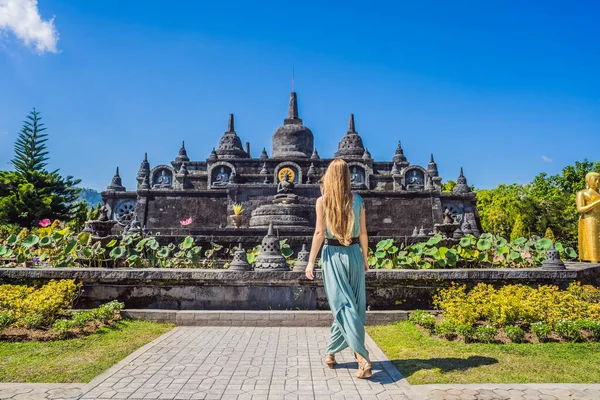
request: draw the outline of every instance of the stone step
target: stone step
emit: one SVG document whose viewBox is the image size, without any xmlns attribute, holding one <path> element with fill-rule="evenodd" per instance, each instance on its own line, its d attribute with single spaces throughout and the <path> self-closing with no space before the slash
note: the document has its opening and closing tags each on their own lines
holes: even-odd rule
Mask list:
<svg viewBox="0 0 600 400">
<path fill-rule="evenodd" d="M 227 310 L 177 310 L 155 309 L 125 309 L 121 313 L 124 318 L 139 319 L 169 323 L 173 323 L 179 326 L 257 326 L 308 327 L 330 326 L 333 320 L 332 313 L 328 311 L 273 311 Z M 391 311 L 367 311 L 367 325 L 382 325 L 408 319 L 409 312 L 402 310 L 393 310 Z"/>
</svg>

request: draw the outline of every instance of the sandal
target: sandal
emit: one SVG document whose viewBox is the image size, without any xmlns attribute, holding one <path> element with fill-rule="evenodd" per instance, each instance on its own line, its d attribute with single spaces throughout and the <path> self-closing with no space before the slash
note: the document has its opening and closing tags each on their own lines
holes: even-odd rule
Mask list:
<svg viewBox="0 0 600 400">
<path fill-rule="evenodd" d="M 326 356 L 325 354 L 325 363 L 329 368 L 333 369 L 337 363 L 335 359 L 335 355 L 331 354 L 327 354 Z"/>
<path fill-rule="evenodd" d="M 360 379 L 363 379 L 368 378 L 372 376 L 372 368 L 371 363 L 367 361 L 364 359 L 360 360 L 362 361 L 358 361 L 359 368 L 356 377 Z"/>
</svg>

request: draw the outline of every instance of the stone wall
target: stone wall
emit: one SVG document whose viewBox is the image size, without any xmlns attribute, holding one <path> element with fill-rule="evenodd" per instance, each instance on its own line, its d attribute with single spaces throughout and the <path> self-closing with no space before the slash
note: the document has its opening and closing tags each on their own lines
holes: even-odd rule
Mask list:
<svg viewBox="0 0 600 400">
<path fill-rule="evenodd" d="M 303 273 L 287 272 L 207 270 L 195 269 L 117 269 L 83 268 L 60 269 L 56 268 L 2 268 L 0 272 L 0 283 L 28 283 L 53 279 L 76 279 L 82 282 L 84 291 L 76 306 L 80 308 L 94 307 L 106 302 L 116 299 L 125 303 L 127 308 L 145 309 L 268 310 L 323 310 L 328 308 L 319 270 L 315 281 L 306 280 Z M 554 284 L 564 288 L 574 281 L 600 286 L 600 264 L 570 263 L 566 271 L 551 271 L 539 269 L 459 269 L 437 270 L 378 270 L 370 272 L 366 275 L 367 303 L 371 310 L 404 310 L 432 308 L 432 296 L 437 289 L 448 286 L 452 282 L 473 286 L 480 282 L 484 282 L 499 286 L 518 283 L 530 285 Z"/>
</svg>

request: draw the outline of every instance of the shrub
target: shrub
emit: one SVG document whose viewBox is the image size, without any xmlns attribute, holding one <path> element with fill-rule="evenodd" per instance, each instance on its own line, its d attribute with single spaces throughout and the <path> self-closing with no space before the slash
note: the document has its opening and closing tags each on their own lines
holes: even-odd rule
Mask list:
<svg viewBox="0 0 600 400">
<path fill-rule="evenodd" d="M 467 343 L 472 342 L 475 336 L 476 331 L 474 327 L 470 325 L 465 324 L 461 324 L 456 327 L 456 332 L 462 337 L 464 342 Z"/>
<path fill-rule="evenodd" d="M 497 333 L 498 332 L 496 328 L 490 325 L 483 325 L 478 327 L 477 327 L 475 332 L 475 336 L 478 340 L 482 342 L 489 343 L 493 342 L 495 337 Z"/>
<path fill-rule="evenodd" d="M 422 310 L 415 310 L 409 314 L 409 321 L 414 323 L 415 324 L 420 324 L 420 322 L 423 317 L 423 316 L 428 314 L 426 311 Z"/>
<path fill-rule="evenodd" d="M 539 321 L 532 324 L 531 325 L 531 330 L 533 334 L 537 337 L 539 341 L 546 341 L 552 331 L 551 327 L 546 323 L 542 321 Z"/>
<path fill-rule="evenodd" d="M 515 343 L 522 343 L 524 340 L 525 335 L 525 331 L 520 327 L 518 326 L 510 325 L 505 327 L 504 326 L 504 331 L 511 341 Z"/>
<path fill-rule="evenodd" d="M 44 327 L 52 325 L 57 315 L 66 309 L 71 307 L 73 302 L 78 295 L 81 285 L 72 280 L 64 280 L 58 281 L 52 280 L 38 288 L 21 285 L 0 285 L 0 312 L 5 313 L 10 313 L 12 317 L 11 325 L 29 328 Z"/>
<path fill-rule="evenodd" d="M 442 321 L 436 325 L 434 330 L 436 334 L 446 339 L 448 339 L 452 338 L 455 334 L 456 333 L 454 325 L 449 321 Z"/>
<path fill-rule="evenodd" d="M 576 323 L 579 327 L 580 330 L 582 330 L 586 331 L 591 335 L 592 339 L 596 341 L 600 339 L 600 322 L 589 319 L 584 319 L 586 320 L 582 320 L 576 321 Z"/>
<path fill-rule="evenodd" d="M 70 329 L 77 328 L 83 328 L 89 323 L 95 321 L 105 323 L 109 322 L 111 320 L 120 318 L 119 311 L 123 309 L 124 304 L 117 301 L 112 301 L 93 309 L 73 313 L 71 319 L 61 319 L 54 322 L 52 328 L 60 333 L 63 337 L 67 335 Z"/>
<path fill-rule="evenodd" d="M 573 321 L 566 320 L 562 320 L 557 323 L 555 327 L 555 331 L 564 339 L 572 342 L 579 341 L 583 339 L 582 335 L 580 331 L 580 325 Z"/>
<path fill-rule="evenodd" d="M 5 328 L 12 324 L 14 322 L 14 318 L 11 312 L 3 312 L 1 313 L 0 314 L 0 330 Z"/>
</svg>

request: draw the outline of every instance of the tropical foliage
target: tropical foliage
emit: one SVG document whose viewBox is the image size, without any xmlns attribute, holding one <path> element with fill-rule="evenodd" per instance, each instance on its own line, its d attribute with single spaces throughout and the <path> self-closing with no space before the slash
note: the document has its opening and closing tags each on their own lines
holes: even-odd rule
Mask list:
<svg viewBox="0 0 600 400">
<path fill-rule="evenodd" d="M 552 232 L 556 239 L 574 246 L 577 240 L 577 227 L 578 215 L 575 208 L 575 201 L 576 193 L 585 188 L 585 174 L 593 171 L 600 172 L 600 160 L 594 162 L 586 160 L 564 167 L 560 174 L 552 175 L 542 173 L 535 177 L 531 183 L 525 185 L 513 184 L 503 184 L 493 189 L 477 190 L 477 196 L 478 200 L 477 204 L 483 230 L 508 239 L 520 237 L 544 236 L 548 228 Z"/>
</svg>

